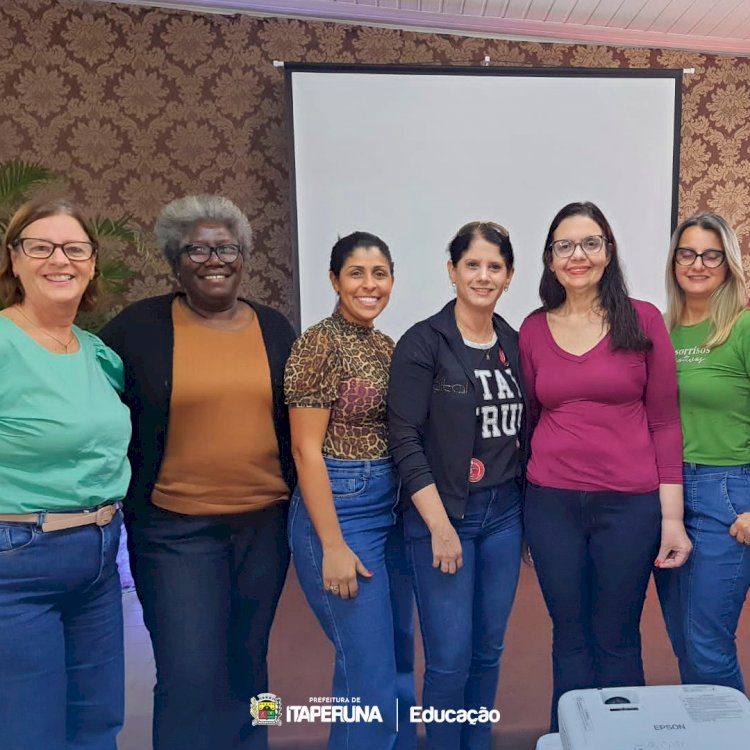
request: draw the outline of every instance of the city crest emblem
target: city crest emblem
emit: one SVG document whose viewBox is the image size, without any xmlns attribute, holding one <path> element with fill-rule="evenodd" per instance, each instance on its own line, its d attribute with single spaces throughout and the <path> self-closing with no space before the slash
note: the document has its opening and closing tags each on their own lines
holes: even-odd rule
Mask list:
<svg viewBox="0 0 750 750">
<path fill-rule="evenodd" d="M 272 693 L 262 693 L 251 699 L 250 713 L 253 718 L 252 725 L 281 725 L 282 707 L 281 699 Z"/>
</svg>

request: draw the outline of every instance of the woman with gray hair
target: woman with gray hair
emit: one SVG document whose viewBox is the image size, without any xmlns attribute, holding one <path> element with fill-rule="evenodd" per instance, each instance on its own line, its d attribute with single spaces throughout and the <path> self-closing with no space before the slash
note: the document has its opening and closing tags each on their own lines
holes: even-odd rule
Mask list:
<svg viewBox="0 0 750 750">
<path fill-rule="evenodd" d="M 287 570 L 289 555 L 285 534 L 287 498 L 294 481 L 287 414 L 283 397 L 283 371 L 295 334 L 289 322 L 275 310 L 237 296 L 251 242 L 250 224 L 240 210 L 225 197 L 200 195 L 175 200 L 164 208 L 155 226 L 156 239 L 182 288 L 178 293 L 142 300 L 126 308 L 101 331 L 102 338 L 122 357 L 125 365 L 125 401 L 131 410 L 133 437 L 129 452 L 134 475 L 124 503 L 135 584 L 154 649 L 157 673 L 154 701 L 154 750 L 224 750 L 268 747 L 264 726 L 254 726 L 248 709 L 253 697 L 268 690 L 266 656 L 270 629 Z"/>
</svg>

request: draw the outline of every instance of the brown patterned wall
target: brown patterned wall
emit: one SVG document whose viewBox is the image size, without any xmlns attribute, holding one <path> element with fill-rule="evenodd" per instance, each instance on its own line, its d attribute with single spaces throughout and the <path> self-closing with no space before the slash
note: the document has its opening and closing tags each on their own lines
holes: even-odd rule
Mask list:
<svg viewBox="0 0 750 750">
<path fill-rule="evenodd" d="M 636 68 L 696 68 L 684 81 L 680 198 L 680 217 L 704 208 L 720 212 L 735 225 L 746 253 L 750 250 L 750 60 L 676 51 L 520 42 L 410 32 L 327 23 L 190 13 L 88 2 L 45 0 L 2 0 L 0 14 L 0 161 L 15 158 L 38 161 L 66 175 L 77 198 L 93 213 L 114 215 L 128 213 L 150 228 L 161 206 L 171 198 L 193 192 L 220 192 L 232 198 L 248 213 L 257 236 L 247 294 L 290 313 L 292 300 L 290 205 L 282 71 L 272 66 L 273 59 L 298 62 L 476 64 L 488 54 L 495 64 L 541 66 Z M 126 260 L 136 273 L 127 298 L 132 300 L 168 290 L 172 285 L 167 269 L 157 261 L 128 252 Z"/>
</svg>

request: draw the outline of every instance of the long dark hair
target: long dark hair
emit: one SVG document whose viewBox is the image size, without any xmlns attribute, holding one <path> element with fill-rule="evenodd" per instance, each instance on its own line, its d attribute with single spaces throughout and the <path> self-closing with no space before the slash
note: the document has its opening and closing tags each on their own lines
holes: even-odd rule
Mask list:
<svg viewBox="0 0 750 750">
<path fill-rule="evenodd" d="M 652 346 L 652 342 L 641 328 L 637 312 L 630 301 L 626 284 L 619 261 L 616 241 L 609 223 L 599 208 L 593 203 L 587 201 L 570 203 L 562 208 L 553 219 L 548 232 L 543 251 L 543 271 L 539 288 L 539 294 L 542 301 L 542 309 L 546 312 L 552 311 L 560 307 L 566 300 L 566 290 L 551 271 L 552 257 L 552 244 L 554 233 L 563 220 L 575 216 L 586 216 L 598 224 L 605 239 L 605 247 L 609 261 L 598 284 L 598 300 L 609 325 L 613 351 L 621 350 L 648 351 Z"/>
</svg>

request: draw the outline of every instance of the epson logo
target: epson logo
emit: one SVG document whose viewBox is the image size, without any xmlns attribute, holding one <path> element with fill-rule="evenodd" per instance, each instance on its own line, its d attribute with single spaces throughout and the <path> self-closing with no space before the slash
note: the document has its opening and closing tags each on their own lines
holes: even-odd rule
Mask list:
<svg viewBox="0 0 750 750">
<path fill-rule="evenodd" d="M 655 731 L 668 730 L 672 731 L 675 730 L 686 730 L 686 726 L 683 724 L 655 724 L 654 727 Z"/>
</svg>

